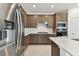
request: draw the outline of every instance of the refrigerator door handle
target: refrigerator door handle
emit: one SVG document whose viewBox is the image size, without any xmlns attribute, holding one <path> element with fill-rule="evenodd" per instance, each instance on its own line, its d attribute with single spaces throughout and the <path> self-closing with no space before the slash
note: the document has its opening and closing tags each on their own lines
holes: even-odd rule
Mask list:
<svg viewBox="0 0 79 59">
<path fill-rule="evenodd" d="M 20 22 L 20 39 L 19 44 L 19 48 L 21 48 L 21 44 L 22 38 L 22 19 L 20 10 L 19 10 Z"/>
<path fill-rule="evenodd" d="M 17 17 L 18 29 L 17 41 L 17 50 L 21 49 L 19 47 L 20 35 L 20 22 L 19 13 L 18 9 L 16 9 L 17 15 Z"/>
</svg>

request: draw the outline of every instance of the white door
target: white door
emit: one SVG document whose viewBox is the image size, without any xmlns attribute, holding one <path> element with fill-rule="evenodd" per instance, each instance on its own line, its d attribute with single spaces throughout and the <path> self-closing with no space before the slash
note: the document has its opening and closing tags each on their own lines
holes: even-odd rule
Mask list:
<svg viewBox="0 0 79 59">
<path fill-rule="evenodd" d="M 68 23 L 68 27 L 69 37 L 74 39 L 78 39 L 79 37 L 79 18 L 71 18 Z"/>
</svg>

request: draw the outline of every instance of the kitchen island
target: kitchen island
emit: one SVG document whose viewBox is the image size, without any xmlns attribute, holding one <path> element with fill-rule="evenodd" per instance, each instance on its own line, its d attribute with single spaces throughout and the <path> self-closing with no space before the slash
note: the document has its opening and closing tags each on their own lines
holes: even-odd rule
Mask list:
<svg viewBox="0 0 79 59">
<path fill-rule="evenodd" d="M 79 56 L 79 41 L 73 40 L 74 39 L 69 39 L 69 38 L 65 36 L 66 37 L 49 37 L 50 40 L 55 43 L 58 47 L 59 49 L 60 47 L 59 51 L 60 49 L 60 56 L 62 56 L 62 52 L 64 56 Z M 63 51 L 61 51 L 62 48 Z"/>
</svg>

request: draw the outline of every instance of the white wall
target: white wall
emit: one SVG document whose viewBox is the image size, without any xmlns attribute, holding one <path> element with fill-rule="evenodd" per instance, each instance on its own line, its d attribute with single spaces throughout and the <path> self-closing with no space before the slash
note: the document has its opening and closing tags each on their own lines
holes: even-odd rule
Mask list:
<svg viewBox="0 0 79 59">
<path fill-rule="evenodd" d="M 6 19 L 9 9 L 11 5 L 11 3 L 0 3 L 0 18 L 2 18 Z"/>
</svg>

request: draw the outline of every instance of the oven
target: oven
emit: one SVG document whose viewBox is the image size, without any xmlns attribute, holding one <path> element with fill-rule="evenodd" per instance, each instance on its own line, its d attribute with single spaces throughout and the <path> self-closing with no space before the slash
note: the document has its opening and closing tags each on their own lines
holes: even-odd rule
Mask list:
<svg viewBox="0 0 79 59">
<path fill-rule="evenodd" d="M 65 22 L 57 22 L 57 36 L 66 36 L 67 34 L 67 23 Z"/>
</svg>

